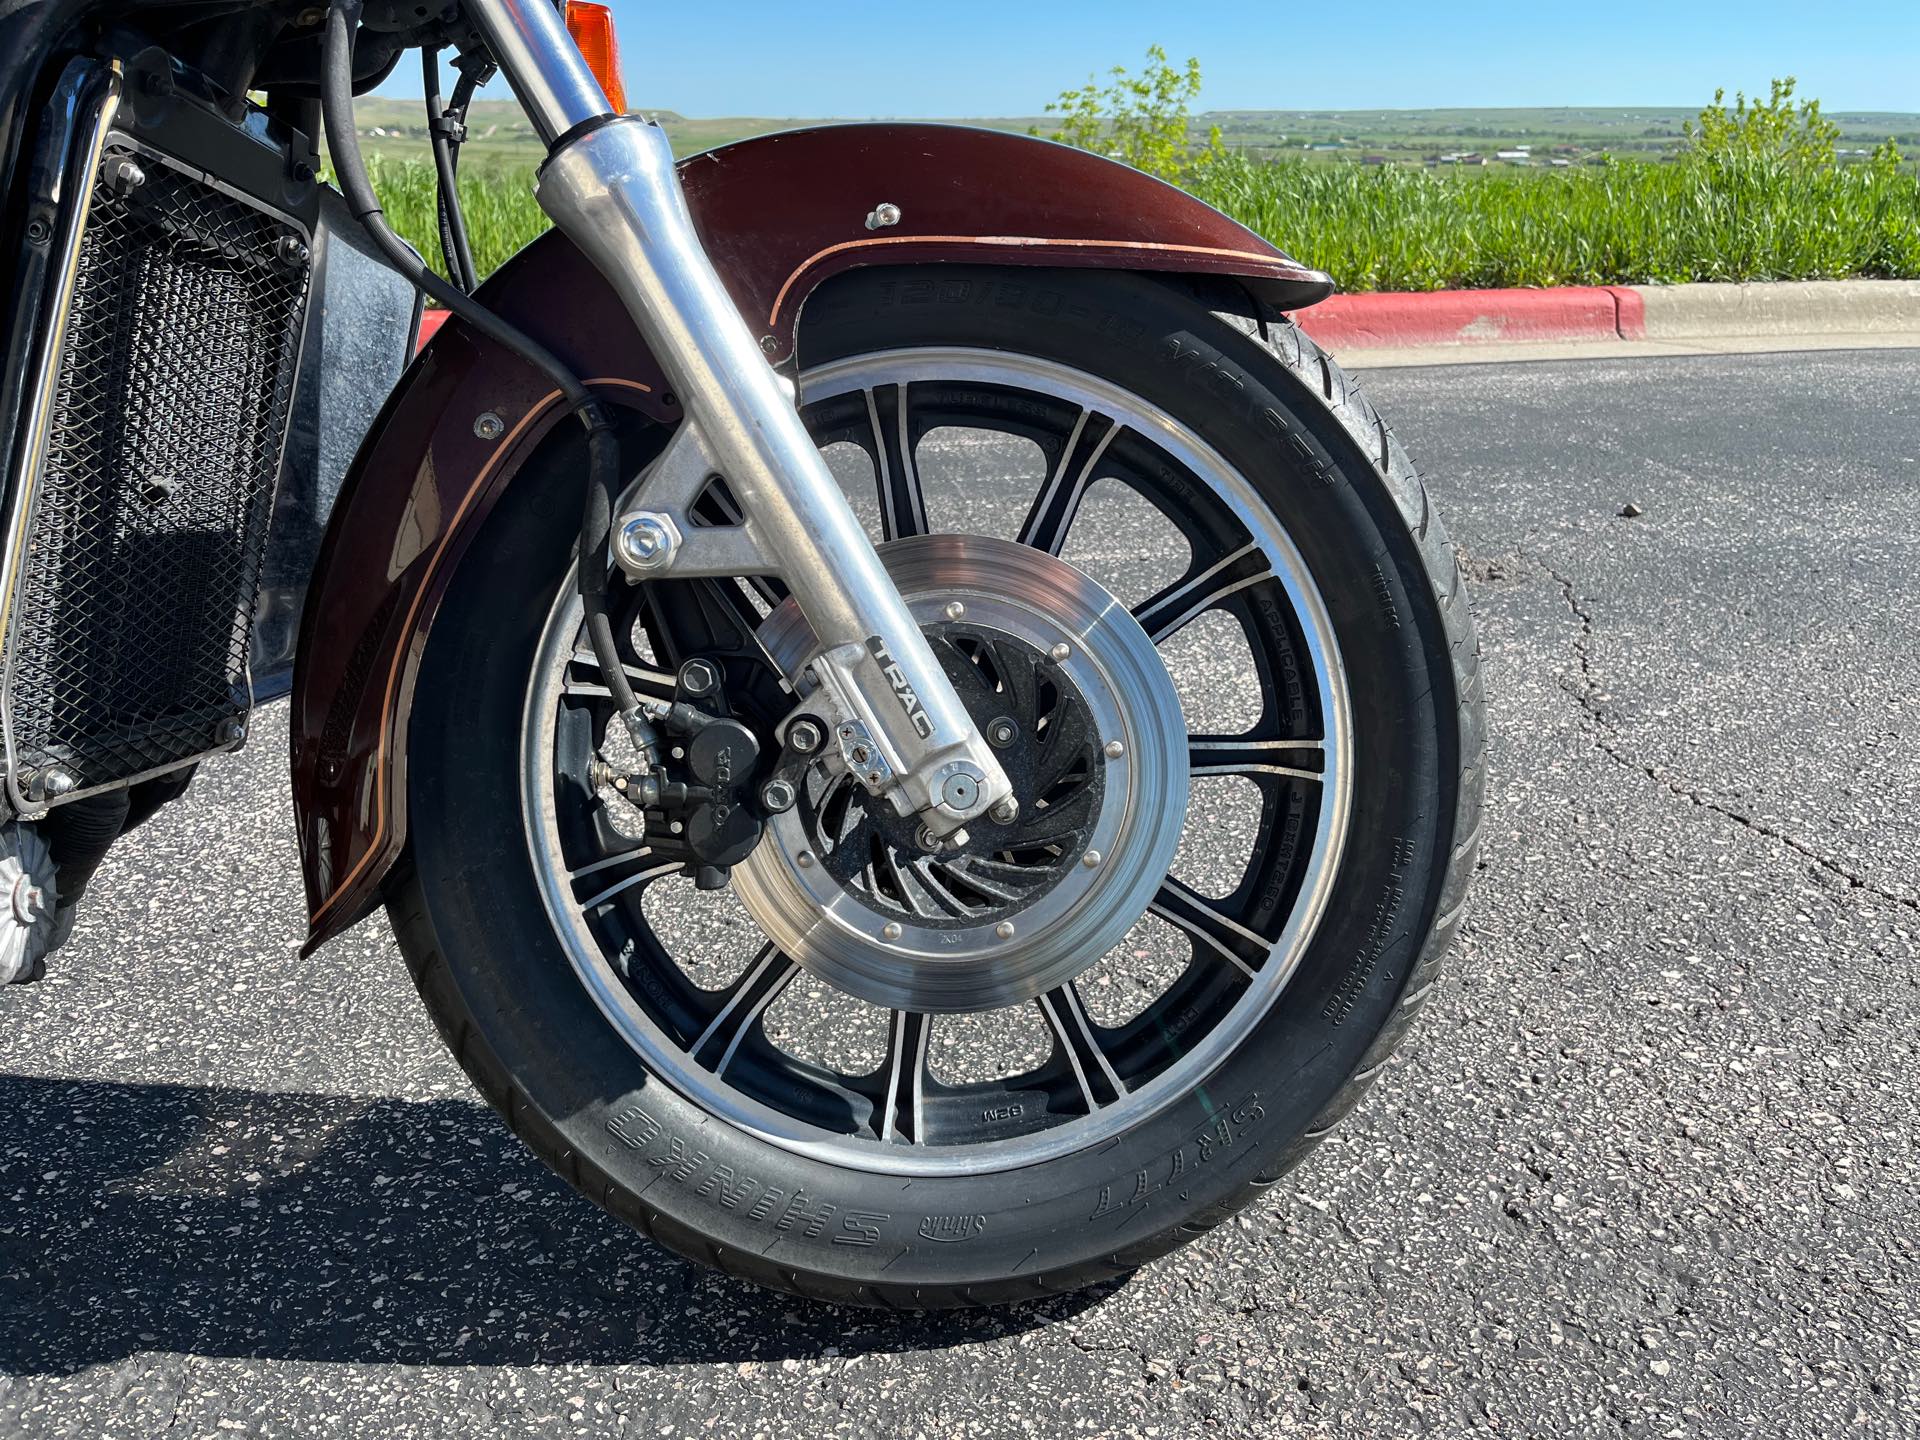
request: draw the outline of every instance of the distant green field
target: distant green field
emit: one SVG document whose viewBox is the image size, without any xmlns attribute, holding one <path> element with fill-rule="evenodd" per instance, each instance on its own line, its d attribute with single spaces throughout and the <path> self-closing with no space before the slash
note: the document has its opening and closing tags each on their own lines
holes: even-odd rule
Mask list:
<svg viewBox="0 0 1920 1440">
<path fill-rule="evenodd" d="M 475 163 L 484 168 L 517 165 L 530 168 L 542 158 L 540 143 L 516 103 L 508 101 L 482 101 L 473 103 L 468 118 L 469 140 L 463 150 L 462 164 Z M 421 101 L 364 98 L 356 102 L 356 119 L 367 154 L 405 159 L 423 157 L 427 151 L 427 136 Z M 676 154 L 683 156 L 758 135 L 829 122 L 811 118 L 723 117 L 691 119 L 669 112 L 648 112 L 661 122 L 672 138 Z M 954 122 L 1022 132 L 1041 122 L 1033 118 L 959 120 Z"/>
<path fill-rule="evenodd" d="M 1444 153 L 1475 150 L 1491 157 L 1497 150 L 1528 146 L 1544 168 L 1556 152 L 1581 159 L 1603 153 L 1652 159 L 1678 150 L 1684 122 L 1697 118 L 1698 106 L 1654 108 L 1519 108 L 1344 111 L 1217 111 L 1195 117 L 1198 134 L 1218 124 L 1229 147 L 1263 157 L 1284 155 L 1324 162 L 1378 155 L 1401 162 Z M 469 155 L 486 162 L 538 162 L 537 140 L 513 101 L 481 101 L 471 107 Z M 419 101 L 369 98 L 356 105 L 364 142 L 371 152 L 415 156 L 425 152 L 425 130 Z M 753 135 L 824 122 L 818 119 L 729 117 L 691 119 L 669 112 L 656 112 L 682 155 Z M 1843 147 L 1863 151 L 1892 136 L 1909 153 L 1920 151 L 1920 113 L 1842 112 L 1827 115 L 1841 127 Z M 970 118 L 957 122 L 1018 131 L 1048 127 L 1045 117 Z"/>
<path fill-rule="evenodd" d="M 1868 167 L 1854 153 L 1892 135 L 1909 151 L 1920 150 L 1920 115 L 1841 115 L 1841 164 L 1811 172 L 1765 167 L 1729 170 L 1672 161 L 1688 111 L 1584 110 L 1259 113 L 1214 115 L 1235 153 L 1194 178 L 1194 192 L 1351 290 L 1419 290 L 1462 287 L 1877 277 L 1920 278 L 1920 181 L 1910 160 L 1897 174 Z M 514 107 L 475 105 L 462 172 L 462 192 L 478 266 L 488 272 L 547 227 L 531 195 L 537 143 Z M 398 229 L 437 264 L 433 177 L 414 104 L 380 101 L 362 103 L 360 121 L 373 157 L 374 180 Z M 753 119 L 692 120 L 662 116 L 680 154 L 806 122 Z M 1393 163 L 1466 150 L 1485 154 L 1527 146 L 1534 163 L 1472 166 Z M 984 123 L 1024 131 L 1032 121 L 1004 120 Z"/>
</svg>

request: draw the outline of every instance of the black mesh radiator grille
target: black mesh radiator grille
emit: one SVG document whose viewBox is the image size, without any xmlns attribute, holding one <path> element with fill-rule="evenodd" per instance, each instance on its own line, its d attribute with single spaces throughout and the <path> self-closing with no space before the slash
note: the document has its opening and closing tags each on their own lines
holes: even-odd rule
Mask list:
<svg viewBox="0 0 1920 1440">
<path fill-rule="evenodd" d="M 6 646 L 5 716 L 18 789 L 29 798 L 67 789 L 79 793 L 184 762 L 230 743 L 249 703 L 247 649 L 294 378 L 309 275 L 307 238 L 298 227 L 116 138 L 109 138 L 96 180 L 49 410 L 43 461 L 24 520 Z"/>
</svg>

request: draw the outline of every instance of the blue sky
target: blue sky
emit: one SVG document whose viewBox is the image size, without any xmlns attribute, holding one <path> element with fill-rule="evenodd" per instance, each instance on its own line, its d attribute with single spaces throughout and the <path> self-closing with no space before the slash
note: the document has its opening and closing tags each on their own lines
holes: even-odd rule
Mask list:
<svg viewBox="0 0 1920 1440">
<path fill-rule="evenodd" d="M 1831 110 L 1920 110 L 1920 0 L 1853 0 L 1831 7 L 1763 0 L 1637 0 L 1504 6 L 1371 0 L 1310 4 L 1119 0 L 1088 4 L 964 0 L 953 6 L 849 0 L 804 4 L 766 0 L 614 0 L 633 103 L 696 115 L 829 116 L 951 116 L 1030 113 L 1093 70 L 1137 62 L 1149 44 L 1161 43 L 1173 57 L 1200 56 L 1207 81 L 1202 106 L 1226 109 L 1394 108 L 1457 105 L 1686 105 L 1705 103 L 1716 86 L 1764 92 L 1770 76 L 1792 74 Z M 385 93 L 418 94 L 417 69 L 407 63 Z"/>
</svg>

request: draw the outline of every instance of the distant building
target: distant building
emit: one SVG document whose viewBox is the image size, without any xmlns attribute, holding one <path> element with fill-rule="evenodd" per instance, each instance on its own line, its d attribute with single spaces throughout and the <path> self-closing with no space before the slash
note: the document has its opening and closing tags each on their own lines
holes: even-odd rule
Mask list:
<svg viewBox="0 0 1920 1440">
<path fill-rule="evenodd" d="M 1385 166 L 1388 162 L 1388 158 L 1382 154 L 1365 154 L 1362 159 L 1363 164 L 1371 166 Z"/>
<path fill-rule="evenodd" d="M 1504 149 L 1496 151 L 1495 158 L 1500 161 L 1518 164 L 1526 164 L 1531 163 L 1531 154 L 1529 148 L 1522 148 Z"/>
</svg>

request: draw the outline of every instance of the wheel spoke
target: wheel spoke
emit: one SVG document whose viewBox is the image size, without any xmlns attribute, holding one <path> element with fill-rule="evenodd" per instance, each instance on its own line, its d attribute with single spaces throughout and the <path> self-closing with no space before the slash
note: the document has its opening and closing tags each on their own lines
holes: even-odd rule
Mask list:
<svg viewBox="0 0 1920 1440">
<path fill-rule="evenodd" d="M 638 665 L 623 663 L 622 668 L 637 692 L 642 692 L 662 698 L 671 698 L 675 684 L 673 675 Z M 589 649 L 579 649 L 571 658 L 572 664 L 599 676 L 602 672 L 598 657 Z M 611 697 L 611 690 L 603 684 L 587 684 L 568 682 L 567 692 L 571 694 L 587 694 Z"/>
<path fill-rule="evenodd" d="M 576 882 L 586 877 L 634 862 L 653 853 L 650 847 L 643 845 L 615 853 L 581 866 L 569 872 L 569 881 Z"/>
<path fill-rule="evenodd" d="M 1019 542 L 1058 556 L 1099 462 L 1124 427 L 1106 417 L 1083 409 L 1044 488 L 1036 498 L 1017 536 Z"/>
<path fill-rule="evenodd" d="M 873 434 L 884 541 L 929 532 L 910 419 L 906 385 L 887 385 L 866 392 L 866 401 Z"/>
<path fill-rule="evenodd" d="M 1196 954 L 1203 945 L 1208 952 L 1225 960 L 1250 980 L 1272 949 L 1272 942 L 1211 906 L 1180 881 L 1168 876 L 1149 906 L 1149 912 L 1183 930 L 1197 941 Z"/>
<path fill-rule="evenodd" d="M 1114 1070 L 1102 1047 L 1073 985 L 1069 983 L 1039 997 L 1038 1004 L 1060 1050 L 1066 1058 L 1090 1112 L 1118 1100 L 1128 1092 L 1128 1088 Z"/>
<path fill-rule="evenodd" d="M 887 1088 L 882 1107 L 880 1138 L 890 1143 L 924 1144 L 923 1109 L 927 1053 L 932 1025 L 931 1016 L 917 1012 L 893 1011 L 887 1071 Z"/>
<path fill-rule="evenodd" d="M 1208 734 L 1189 738 L 1189 771 L 1192 776 L 1224 775 L 1289 777 L 1319 782 L 1323 779 L 1324 747 L 1323 741 L 1247 736 L 1230 737 Z"/>
<path fill-rule="evenodd" d="M 693 1060 L 719 1074 L 725 1071 L 753 1024 L 792 981 L 800 969 L 795 962 L 771 945 L 764 947 L 731 991 L 723 1006 L 689 1050 Z"/>
<path fill-rule="evenodd" d="M 1182 628 L 1235 593 L 1272 577 L 1271 563 L 1257 545 L 1250 543 L 1197 573 L 1193 572 L 1144 602 L 1132 612 L 1155 644 L 1160 645 Z"/>
<path fill-rule="evenodd" d="M 683 870 L 686 861 L 663 857 L 650 846 L 643 846 L 581 867 L 572 872 L 570 878 L 575 882 L 588 877 L 599 877 L 593 882 L 597 887 L 615 869 L 630 863 L 643 866 L 633 873 L 619 878 L 599 889 L 589 898 L 579 901 L 582 912 L 591 912 L 627 892 Z"/>
</svg>

